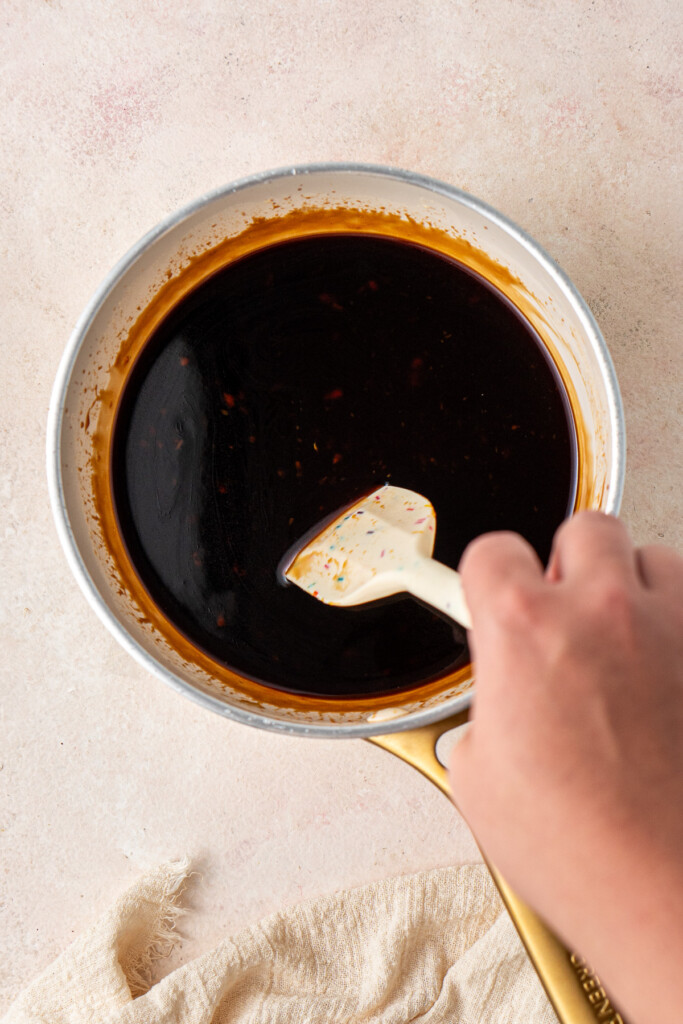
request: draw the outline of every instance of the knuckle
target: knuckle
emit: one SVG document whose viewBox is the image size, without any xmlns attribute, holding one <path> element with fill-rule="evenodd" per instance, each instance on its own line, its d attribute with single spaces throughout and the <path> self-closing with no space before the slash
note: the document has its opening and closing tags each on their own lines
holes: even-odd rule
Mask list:
<svg viewBox="0 0 683 1024">
<path fill-rule="evenodd" d="M 675 550 L 665 545 L 653 543 L 641 546 L 638 550 L 643 556 L 660 560 L 670 561 L 675 564 L 677 562 L 683 566 L 683 557 L 678 554 Z"/>
<path fill-rule="evenodd" d="M 649 544 L 638 549 L 638 554 L 641 562 L 650 563 L 657 569 L 664 569 L 673 575 L 677 575 L 683 582 L 683 556 L 673 548 L 659 544 Z"/>
<path fill-rule="evenodd" d="M 605 527 L 610 529 L 625 530 L 624 526 L 619 519 L 612 515 L 596 509 L 584 509 L 578 511 L 565 525 L 575 524 L 576 526 Z"/>
<path fill-rule="evenodd" d="M 633 588 L 622 576 L 615 572 L 604 572 L 592 583 L 589 606 L 592 612 L 600 618 L 627 628 L 632 627 L 636 616 L 637 606 L 637 596 Z"/>
<path fill-rule="evenodd" d="M 613 534 L 617 534 L 628 537 L 628 531 L 625 525 L 619 519 L 614 516 L 595 509 L 585 509 L 579 511 L 561 525 L 558 530 L 558 535 L 571 538 L 576 541 L 586 537 L 592 537 L 598 532 L 609 531 Z"/>
<path fill-rule="evenodd" d="M 500 534 L 489 533 L 478 536 L 467 545 L 460 561 L 459 571 L 463 574 L 472 571 L 473 567 L 477 567 L 480 561 L 485 562 L 494 556 L 495 551 L 499 542 Z"/>
<path fill-rule="evenodd" d="M 537 594 L 528 587 L 518 582 L 508 582 L 500 588 L 493 601 L 493 612 L 501 625 L 514 628 L 528 628 L 538 621 L 539 605 Z"/>
</svg>

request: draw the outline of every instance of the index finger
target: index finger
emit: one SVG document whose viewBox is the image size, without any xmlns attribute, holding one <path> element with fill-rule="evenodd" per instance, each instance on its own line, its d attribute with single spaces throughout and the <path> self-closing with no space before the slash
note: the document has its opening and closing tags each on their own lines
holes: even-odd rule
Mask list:
<svg viewBox="0 0 683 1024">
<path fill-rule="evenodd" d="M 536 586 L 543 581 L 543 566 L 534 549 L 518 534 L 510 532 L 497 532 L 483 535 L 469 544 L 462 557 L 459 568 L 463 586 L 475 626 L 478 613 L 492 605 L 494 596 L 512 584 L 523 586 Z"/>
</svg>

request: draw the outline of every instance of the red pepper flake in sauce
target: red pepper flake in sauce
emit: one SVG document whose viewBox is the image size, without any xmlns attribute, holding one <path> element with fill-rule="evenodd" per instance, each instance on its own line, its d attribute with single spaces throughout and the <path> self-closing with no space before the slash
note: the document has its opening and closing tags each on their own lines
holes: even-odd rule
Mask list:
<svg viewBox="0 0 683 1024">
<path fill-rule="evenodd" d="M 219 493 L 222 494 L 226 494 L 228 489 L 226 484 L 224 483 L 220 483 L 217 488 Z"/>
<path fill-rule="evenodd" d="M 325 394 L 324 399 L 326 401 L 335 401 L 341 399 L 343 396 L 343 390 L 340 388 L 336 388 Z"/>
<path fill-rule="evenodd" d="M 181 356 L 179 360 L 181 366 L 186 367 L 189 363 L 189 357 L 185 356 Z"/>
<path fill-rule="evenodd" d="M 226 619 L 225 621 L 225 616 L 223 614 L 219 614 L 216 619 L 216 624 L 219 628 L 223 628 L 225 625 Z"/>
<path fill-rule="evenodd" d="M 420 357 L 415 357 L 411 362 L 411 366 L 409 378 L 410 387 L 415 388 L 421 385 L 423 378 L 424 360 Z"/>
<path fill-rule="evenodd" d="M 334 296 L 330 294 L 326 293 L 320 293 L 319 298 L 320 302 L 331 307 L 333 309 L 337 311 L 343 311 L 344 307 L 338 303 Z"/>
<path fill-rule="evenodd" d="M 300 478 L 302 475 L 302 467 L 301 462 L 297 460 L 295 463 L 296 476 Z"/>
<path fill-rule="evenodd" d="M 342 461 L 343 457 L 341 453 L 336 453 L 333 457 L 333 464 L 337 464 L 341 461 Z"/>
<path fill-rule="evenodd" d="M 222 397 L 224 402 L 228 408 L 234 408 L 236 401 L 233 395 L 227 392 L 223 392 Z"/>
</svg>

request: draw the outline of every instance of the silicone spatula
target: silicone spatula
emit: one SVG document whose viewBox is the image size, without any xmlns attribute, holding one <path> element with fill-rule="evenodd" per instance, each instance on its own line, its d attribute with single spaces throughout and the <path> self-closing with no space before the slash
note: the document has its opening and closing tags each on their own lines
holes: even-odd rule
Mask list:
<svg viewBox="0 0 683 1024">
<path fill-rule="evenodd" d="M 403 592 L 413 595 L 468 628 L 471 624 L 459 573 L 431 558 L 436 534 L 436 513 L 428 499 L 408 489 L 387 485 L 371 492 L 324 525 L 294 554 L 290 554 L 284 567 L 284 577 L 323 603 L 342 606 L 358 605 Z"/>
</svg>

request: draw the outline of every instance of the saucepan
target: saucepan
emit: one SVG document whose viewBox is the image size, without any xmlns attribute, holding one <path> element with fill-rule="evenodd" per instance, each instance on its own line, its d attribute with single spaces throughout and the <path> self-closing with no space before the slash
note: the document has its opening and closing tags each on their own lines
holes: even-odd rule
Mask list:
<svg viewBox="0 0 683 1024">
<path fill-rule="evenodd" d="M 466 723 L 474 686 L 471 665 L 399 692 L 366 699 L 312 698 L 278 690 L 213 661 L 167 620 L 141 585 L 119 534 L 110 492 L 111 441 L 118 400 L 129 373 L 152 330 L 178 301 L 209 275 L 232 260 L 271 243 L 318 232 L 365 232 L 417 242 L 455 259 L 499 290 L 537 332 L 564 385 L 574 423 L 577 456 L 575 509 L 592 508 L 616 514 L 622 497 L 625 457 L 624 419 L 618 386 L 608 350 L 589 309 L 568 278 L 529 236 L 490 206 L 452 186 L 412 173 L 370 165 L 321 164 L 289 168 L 255 175 L 208 194 L 167 219 L 140 240 L 103 281 L 76 326 L 63 357 L 53 391 L 48 428 L 48 476 L 55 521 L 70 566 L 93 609 L 116 638 L 140 664 L 201 706 L 244 724 L 300 736 L 367 738 L 413 765 L 448 795 L 448 782 L 441 752 L 443 737 Z M 595 1010 L 610 1012 L 607 998 L 579 955 L 566 950 L 491 867 L 496 883 L 561 1022 L 568 1024 L 595 1021 Z"/>
</svg>

